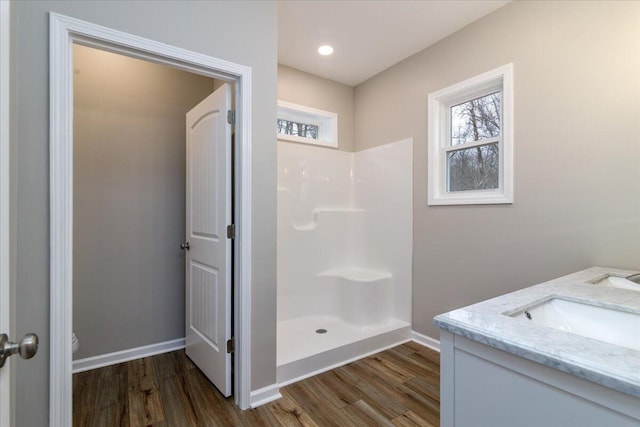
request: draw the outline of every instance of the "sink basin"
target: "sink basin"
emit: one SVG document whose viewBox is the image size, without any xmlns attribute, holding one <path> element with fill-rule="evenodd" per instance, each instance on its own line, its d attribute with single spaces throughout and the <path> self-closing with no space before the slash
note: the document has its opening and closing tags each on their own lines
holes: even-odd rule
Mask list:
<svg viewBox="0 0 640 427">
<path fill-rule="evenodd" d="M 640 291 L 640 275 L 636 275 L 627 277 L 619 277 L 610 275 L 605 278 L 597 282 L 598 285 L 624 289 Z"/>
<path fill-rule="evenodd" d="M 640 351 L 640 314 L 590 305 L 558 298 L 554 298 L 540 304 L 529 307 L 510 316 L 571 333 Z"/>
</svg>

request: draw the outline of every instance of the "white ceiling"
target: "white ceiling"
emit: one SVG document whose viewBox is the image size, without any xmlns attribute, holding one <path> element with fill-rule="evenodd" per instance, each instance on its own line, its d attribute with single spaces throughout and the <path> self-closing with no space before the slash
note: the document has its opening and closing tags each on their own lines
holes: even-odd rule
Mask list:
<svg viewBox="0 0 640 427">
<path fill-rule="evenodd" d="M 429 46 L 504 5 L 510 1 L 461 0 L 383 1 L 304 1 L 288 0 L 278 2 L 278 31 L 279 63 L 352 86 L 356 85 Z M 319 56 L 317 49 L 320 44 L 331 44 L 335 49 L 333 55 L 326 57 Z"/>
</svg>

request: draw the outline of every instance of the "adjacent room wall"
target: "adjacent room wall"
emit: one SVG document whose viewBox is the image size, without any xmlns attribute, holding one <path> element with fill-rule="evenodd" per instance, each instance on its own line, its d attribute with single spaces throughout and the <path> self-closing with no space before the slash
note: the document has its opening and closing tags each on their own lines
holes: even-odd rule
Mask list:
<svg viewBox="0 0 640 427">
<path fill-rule="evenodd" d="M 332 112 L 338 113 L 338 149 L 345 151 L 354 151 L 355 138 L 354 133 L 354 88 L 331 80 L 326 79 L 280 64 L 278 68 L 278 99 L 284 101 Z"/>
<path fill-rule="evenodd" d="M 12 201 L 16 206 L 16 333 L 36 332 L 40 337 L 41 346 L 38 353 L 31 361 L 16 361 L 16 425 L 39 427 L 48 425 L 49 331 L 49 110 L 49 10 L 69 16 L 252 67 L 252 206 L 252 291 L 251 295 L 252 347 L 251 386 L 255 390 L 276 382 L 276 144 L 274 126 L 276 121 L 277 83 L 277 5 L 270 1 L 229 2 L 225 1 L 129 1 L 125 3 L 108 1 L 26 1 L 13 3 L 15 41 L 13 84 L 15 88 L 12 143 L 16 151 L 16 198 Z"/>
<path fill-rule="evenodd" d="M 437 338 L 438 330 L 431 325 L 434 315 L 595 265 L 640 269 L 640 69 L 640 2 L 519 2 L 511 3 L 427 49 L 399 63 L 355 88 L 357 150 L 408 137 L 414 137 L 414 181 L 413 330 Z M 515 104 L 515 198 L 513 205 L 427 207 L 427 94 L 510 62 L 514 64 Z"/>
<path fill-rule="evenodd" d="M 185 238 L 185 114 L 214 90 L 214 80 L 161 65 L 74 44 L 74 219 L 73 328 L 81 344 L 74 360 L 176 339 L 184 337 L 185 281 L 185 256 L 179 246 Z"/>
</svg>

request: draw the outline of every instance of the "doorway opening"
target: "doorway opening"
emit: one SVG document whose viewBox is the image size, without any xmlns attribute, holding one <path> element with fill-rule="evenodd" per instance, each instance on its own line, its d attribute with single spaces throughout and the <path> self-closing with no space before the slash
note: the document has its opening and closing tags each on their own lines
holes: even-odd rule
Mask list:
<svg viewBox="0 0 640 427">
<path fill-rule="evenodd" d="M 236 229 L 233 251 L 233 263 L 229 273 L 234 275 L 234 288 L 230 292 L 233 296 L 234 317 L 231 321 L 236 332 L 233 356 L 234 371 L 235 403 L 243 409 L 249 407 L 250 379 L 250 230 L 251 155 L 250 146 L 251 73 L 250 68 L 99 26 L 75 19 L 52 13 L 50 17 L 51 47 L 51 100 L 50 159 L 51 193 L 50 219 L 51 247 L 50 421 L 51 425 L 71 425 L 72 413 L 72 377 L 73 239 L 74 172 L 73 93 L 73 45 L 80 45 L 164 65 L 201 76 L 226 82 L 230 93 L 229 84 L 233 84 L 236 103 L 236 132 L 232 158 L 235 175 L 229 183 L 236 193 L 236 203 L 230 218 Z"/>
<path fill-rule="evenodd" d="M 225 210 L 226 201 L 213 201 L 205 192 L 207 183 L 195 182 L 195 203 L 186 204 L 187 169 L 185 135 L 185 117 L 193 117 L 192 109 L 218 90 L 227 83 L 150 62 L 74 44 L 74 286 L 74 333 L 83 344 L 74 355 L 74 372 L 98 367 L 177 348 L 184 346 L 185 329 L 185 283 L 185 258 L 193 258 L 188 241 L 199 238 L 202 233 L 185 231 L 185 213 L 194 204 L 196 219 L 211 220 L 221 211 L 222 229 L 230 222 L 231 205 Z M 210 164 L 212 171 L 203 177 L 212 180 L 220 176 L 214 172 L 231 168 L 229 159 L 217 159 L 222 165 Z M 198 151 L 196 165 L 200 165 L 209 153 L 205 145 L 192 147 Z M 198 332 L 211 341 L 218 334 L 207 333 L 207 325 L 200 325 Z M 216 125 L 205 118 L 199 123 Z M 215 228 L 216 224 L 204 224 L 206 228 Z M 204 131 L 215 129 L 210 125 Z"/>
<path fill-rule="evenodd" d="M 73 312 L 74 350 L 74 425 L 90 425 L 88 414 L 102 413 L 105 405 L 120 405 L 120 410 L 109 409 L 103 414 L 129 413 L 134 424 L 162 420 L 162 413 L 150 414 L 157 405 L 149 404 L 143 420 L 128 406 L 145 407 L 166 389 L 175 387 L 173 374 L 186 375 L 185 363 L 176 363 L 182 355 L 166 354 L 163 360 L 175 362 L 166 367 L 163 363 L 153 369 L 146 359 L 124 366 L 122 362 L 183 350 L 198 368 L 189 378 L 202 374 L 227 398 L 232 394 L 231 354 L 227 352 L 226 343 L 232 336 L 231 290 L 232 236 L 226 236 L 226 226 L 232 223 L 231 148 L 232 125 L 226 115 L 233 110 L 231 94 L 233 84 L 169 67 L 85 46 L 73 44 L 74 78 Z M 106 400 L 100 392 L 94 406 L 90 401 L 92 384 L 99 390 L 113 388 L 114 384 L 127 384 L 128 398 Z M 98 381 L 90 381 L 95 369 L 110 365 L 112 375 L 101 375 Z"/>
</svg>

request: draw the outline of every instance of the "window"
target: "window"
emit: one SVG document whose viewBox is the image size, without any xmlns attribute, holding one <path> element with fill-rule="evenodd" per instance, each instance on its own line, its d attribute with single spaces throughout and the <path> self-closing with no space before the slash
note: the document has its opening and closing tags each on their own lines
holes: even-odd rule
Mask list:
<svg viewBox="0 0 640 427">
<path fill-rule="evenodd" d="M 512 104 L 512 63 L 499 68 L 430 94 L 428 98 L 429 118 L 428 152 L 429 156 L 429 205 L 513 203 L 512 144 Z"/>
<path fill-rule="evenodd" d="M 290 103 L 282 101 L 278 101 L 277 131 L 278 139 L 296 142 L 338 148 L 337 124 L 338 116 L 334 113 Z"/>
<path fill-rule="evenodd" d="M 277 119 L 278 129 L 278 133 L 280 134 L 297 136 L 305 138 L 309 138 L 317 140 L 319 136 L 319 126 L 317 125 L 302 123 L 295 122 L 290 120 L 282 119 Z"/>
</svg>

